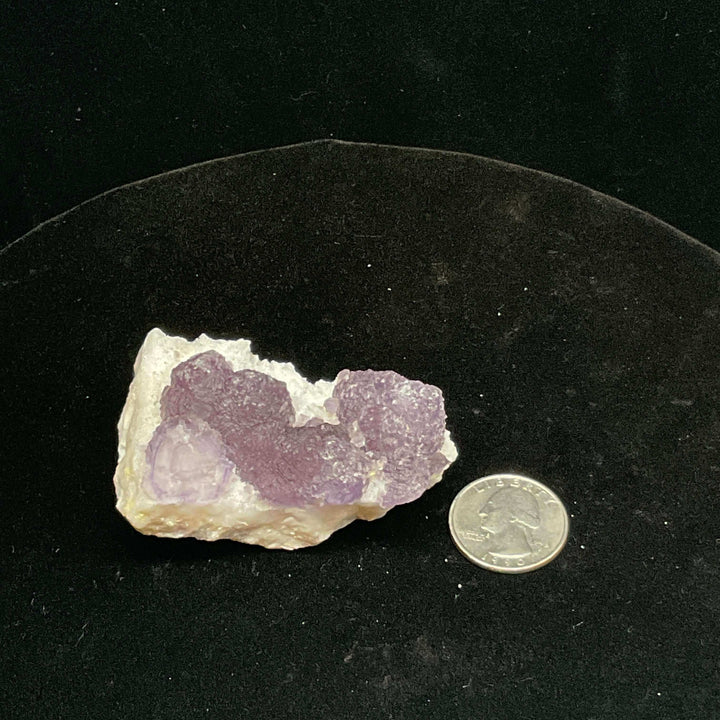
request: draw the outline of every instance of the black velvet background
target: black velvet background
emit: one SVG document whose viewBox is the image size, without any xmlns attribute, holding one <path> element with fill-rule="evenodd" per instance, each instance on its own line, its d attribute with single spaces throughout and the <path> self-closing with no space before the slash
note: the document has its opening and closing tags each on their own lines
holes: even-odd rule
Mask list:
<svg viewBox="0 0 720 720">
<path fill-rule="evenodd" d="M 720 199 L 720 4 L 711 0 L 445 0 L 380 1 L 374 0 L 62 0 L 4 1 L 0 7 L 0 230 L 9 242 L 41 221 L 108 189 L 195 162 L 302 141 L 333 138 L 465 151 L 535 168 L 575 180 L 641 208 L 719 249 L 720 231 L 717 209 Z"/>
<path fill-rule="evenodd" d="M 324 143 L 223 161 L 133 185 L 84 205 L 17 241 L 37 224 L 110 188 L 182 166 L 250 150 L 327 137 L 474 152 L 555 173 L 626 200 L 719 249 L 720 5 L 687 1 L 505 2 L 197 2 L 45 0 L 0 6 L 0 418 L 0 718 L 350 717 L 387 718 L 717 717 L 720 711 L 718 529 L 718 256 L 664 225 L 607 198 L 554 179 L 478 159 Z M 156 323 L 172 333 L 251 337 L 261 355 L 293 361 L 309 377 L 332 377 L 340 367 L 388 367 L 443 387 L 460 457 L 442 483 L 419 501 L 371 524 L 356 523 L 315 549 L 290 554 L 228 544 L 140 537 L 113 509 L 116 426 L 141 338 Z M 462 486 L 479 475 L 512 469 L 533 475 L 557 490 L 573 513 L 569 546 L 552 565 L 523 577 L 498 576 L 475 568 L 456 553 L 445 527 L 449 503 Z"/>
<path fill-rule="evenodd" d="M 12 718 L 389 717 L 715 717 L 718 709 L 718 519 L 719 265 L 716 253 L 644 214 L 577 185 L 531 171 L 464 155 L 324 142 L 215 161 L 119 189 L 42 226 L 0 256 L 6 338 L 2 378 L 4 413 L 2 490 L 3 716 Z M 116 424 L 131 377 L 132 361 L 146 331 L 157 324 L 170 332 L 252 338 L 261 355 L 294 362 L 310 378 L 333 377 L 343 367 L 389 368 L 442 387 L 460 459 L 423 498 L 372 523 L 355 523 L 316 548 L 290 553 L 232 543 L 158 539 L 137 534 L 115 510 L 111 480 L 116 458 Z M 549 566 L 526 576 L 499 575 L 476 568 L 457 553 L 447 532 L 447 511 L 456 492 L 474 477 L 511 469 L 545 481 L 562 496 L 572 516 L 566 550 Z"/>
</svg>

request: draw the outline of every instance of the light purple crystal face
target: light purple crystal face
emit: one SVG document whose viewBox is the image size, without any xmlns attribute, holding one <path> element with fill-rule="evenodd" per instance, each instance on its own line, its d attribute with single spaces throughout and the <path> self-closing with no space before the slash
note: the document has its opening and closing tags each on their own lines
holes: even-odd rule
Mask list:
<svg viewBox="0 0 720 720">
<path fill-rule="evenodd" d="M 208 350 L 178 365 L 161 397 L 161 421 L 145 453 L 149 468 L 144 484 L 147 490 L 162 502 L 203 503 L 215 500 L 228 490 L 233 468 L 242 480 L 253 485 L 264 498 L 279 505 L 294 506 L 351 504 L 360 500 L 368 483 L 374 478 L 384 489 L 380 504 L 386 508 L 418 498 L 449 462 L 440 451 L 444 440 L 445 414 L 440 389 L 407 379 L 391 371 L 342 371 L 326 407 L 337 414 L 340 425 L 328 424 L 316 418 L 301 427 L 294 427 L 295 412 L 285 384 L 260 372 L 248 370 L 234 371 L 220 354 Z"/>
<path fill-rule="evenodd" d="M 147 449 L 147 454 L 151 470 L 148 476 L 148 483 L 157 497 L 165 502 L 208 503 L 220 497 L 226 489 L 232 469 L 232 463 L 227 459 L 221 437 L 205 423 L 196 419 L 171 418 L 162 424 L 155 433 Z"/>
<path fill-rule="evenodd" d="M 342 425 L 352 428 L 355 424 L 364 440 L 364 447 L 371 455 L 385 458 L 384 474 L 392 480 L 384 497 L 383 505 L 388 507 L 413 500 L 420 496 L 427 487 L 429 478 L 447 466 L 447 458 L 439 452 L 443 443 L 446 418 L 442 393 L 437 387 L 406 379 L 393 371 L 344 371 L 339 376 L 332 396 L 339 401 L 338 416 Z"/>
</svg>

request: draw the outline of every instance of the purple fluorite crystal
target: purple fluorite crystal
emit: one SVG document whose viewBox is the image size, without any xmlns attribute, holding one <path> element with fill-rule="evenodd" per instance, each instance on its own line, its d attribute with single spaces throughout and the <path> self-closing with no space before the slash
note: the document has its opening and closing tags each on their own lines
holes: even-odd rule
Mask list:
<svg viewBox="0 0 720 720">
<path fill-rule="evenodd" d="M 418 498 L 450 461 L 440 452 L 444 440 L 445 416 L 442 394 L 438 388 L 405 378 L 391 371 L 343 371 L 338 377 L 333 393 L 326 403 L 329 412 L 336 412 L 340 424 L 331 424 L 316 418 L 301 427 L 294 427 L 295 413 L 286 385 L 264 373 L 251 370 L 234 371 L 219 353 L 209 350 L 187 360 L 174 368 L 170 383 L 161 396 L 161 422 L 147 448 L 146 456 L 149 470 L 144 482 L 146 489 L 162 502 L 201 503 L 214 501 L 229 489 L 232 470 L 273 504 L 300 507 L 320 504 L 341 505 L 359 502 L 372 477 L 384 491 L 379 504 L 389 507 Z"/>
<path fill-rule="evenodd" d="M 206 503 L 217 499 L 225 490 L 232 471 L 232 463 L 228 460 L 221 436 L 202 420 L 192 419 L 170 418 L 162 424 L 148 445 L 147 454 L 151 470 L 147 480 L 158 499 L 171 502 Z"/>
<path fill-rule="evenodd" d="M 385 495 L 383 504 L 387 507 L 416 499 L 425 491 L 429 477 L 446 467 L 448 459 L 439 452 L 443 443 L 446 418 L 442 394 L 438 388 L 418 381 L 411 381 L 392 371 L 368 371 L 340 372 L 333 394 L 339 403 L 338 416 L 342 425 L 351 428 L 357 427 L 364 440 L 364 447 L 371 455 L 385 457 L 384 474 L 392 480 Z"/>
</svg>

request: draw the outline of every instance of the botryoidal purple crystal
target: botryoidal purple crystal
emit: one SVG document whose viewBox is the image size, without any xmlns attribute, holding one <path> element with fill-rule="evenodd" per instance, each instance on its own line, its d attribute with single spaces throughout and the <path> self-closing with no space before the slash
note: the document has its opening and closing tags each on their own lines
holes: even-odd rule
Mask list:
<svg viewBox="0 0 720 720">
<path fill-rule="evenodd" d="M 146 491 L 162 503 L 213 503 L 230 489 L 232 473 L 253 486 L 266 501 L 282 506 L 344 505 L 359 502 L 371 478 L 383 490 L 378 504 L 386 508 L 417 499 L 450 462 L 440 451 L 445 438 L 445 414 L 442 393 L 437 387 L 406 379 L 392 371 L 341 371 L 326 407 L 337 415 L 338 425 L 315 418 L 297 428 L 292 399 L 284 383 L 256 370 L 234 370 L 218 351 L 210 350 L 193 356 L 173 369 L 170 384 L 163 390 L 160 407 L 162 420 L 146 449 L 148 471 L 143 481 Z"/>
</svg>

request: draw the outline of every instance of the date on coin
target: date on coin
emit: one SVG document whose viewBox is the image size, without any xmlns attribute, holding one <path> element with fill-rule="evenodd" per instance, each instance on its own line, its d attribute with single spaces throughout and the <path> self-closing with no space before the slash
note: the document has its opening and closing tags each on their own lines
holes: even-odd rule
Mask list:
<svg viewBox="0 0 720 720">
<path fill-rule="evenodd" d="M 542 567 L 558 556 L 567 541 L 569 526 L 568 514 L 562 502 L 554 492 L 537 480 L 514 474 L 497 474 L 475 480 L 460 491 L 452 503 L 449 514 L 450 533 L 460 552 L 470 561 L 487 569 L 503 573 L 523 573 Z"/>
</svg>

